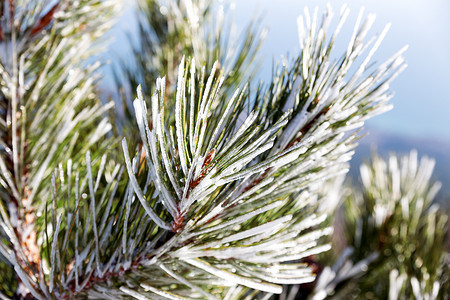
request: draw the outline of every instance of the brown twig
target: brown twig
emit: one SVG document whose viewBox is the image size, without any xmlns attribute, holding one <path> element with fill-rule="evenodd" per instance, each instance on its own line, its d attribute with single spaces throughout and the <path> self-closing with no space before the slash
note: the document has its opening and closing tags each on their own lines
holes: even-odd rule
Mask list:
<svg viewBox="0 0 450 300">
<path fill-rule="evenodd" d="M 36 34 L 40 32 L 46 27 L 50 24 L 53 19 L 53 17 L 59 6 L 59 3 L 56 3 L 45 15 L 41 17 L 37 23 L 32 28 L 30 34 L 31 37 L 35 36 Z"/>
</svg>

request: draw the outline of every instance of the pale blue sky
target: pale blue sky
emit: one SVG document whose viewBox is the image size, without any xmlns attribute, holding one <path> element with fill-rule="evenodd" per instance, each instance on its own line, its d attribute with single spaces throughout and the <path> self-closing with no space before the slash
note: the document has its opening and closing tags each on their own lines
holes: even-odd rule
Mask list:
<svg viewBox="0 0 450 300">
<path fill-rule="evenodd" d="M 414 138 L 431 138 L 450 142 L 450 1 L 440 0 L 427 1 L 423 0 L 379 0 L 375 1 L 335 1 L 331 2 L 333 9 L 338 13 L 341 6 L 346 2 L 352 11 L 340 36 L 340 41 L 347 42 L 350 37 L 353 23 L 362 5 L 366 8 L 366 13 L 373 12 L 377 17 L 372 33 L 379 33 L 387 22 L 391 22 L 392 26 L 387 36 L 375 57 L 380 61 L 388 57 L 405 44 L 409 44 L 409 48 L 405 56 L 409 67 L 391 84 L 396 96 L 392 99 L 395 109 L 368 122 L 368 126 L 387 133 L 404 135 Z M 296 54 L 299 48 L 297 36 L 296 19 L 298 15 L 302 13 L 305 6 L 312 8 L 319 5 L 319 12 L 324 9 L 328 1 L 296 0 L 243 0 L 234 2 L 236 19 L 239 25 L 244 25 L 247 17 L 256 13 L 263 13 L 263 21 L 270 29 L 262 51 L 265 58 L 265 64 L 262 70 L 263 74 L 270 74 L 272 58 L 276 58 L 285 53 Z M 338 52 L 344 51 L 342 46 Z"/>
</svg>

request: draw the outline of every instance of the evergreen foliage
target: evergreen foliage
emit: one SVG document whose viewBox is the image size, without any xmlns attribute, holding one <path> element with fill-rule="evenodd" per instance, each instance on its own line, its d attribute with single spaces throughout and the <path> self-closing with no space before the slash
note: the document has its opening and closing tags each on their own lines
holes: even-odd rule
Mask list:
<svg viewBox="0 0 450 300">
<path fill-rule="evenodd" d="M 361 166 L 362 189 L 356 187 L 340 191 L 343 201 L 343 220 L 345 220 L 342 230 L 345 234 L 345 242 L 346 248 L 332 268 L 328 267 L 323 272 L 316 288 L 316 294 L 310 299 L 324 299 L 326 295 L 330 298 L 345 298 L 386 299 L 447 299 L 449 288 L 448 255 L 445 248 L 445 236 L 447 231 L 448 217 L 432 202 L 440 186 L 440 182 L 433 182 L 431 178 L 435 162 L 426 156 L 418 160 L 416 151 L 411 151 L 410 155 L 398 156 L 391 154 L 386 161 L 375 154 L 372 158 L 372 162 Z"/>
<path fill-rule="evenodd" d="M 362 166 L 363 191 L 340 189 L 364 121 L 391 108 L 389 83 L 404 69 L 403 48 L 382 64 L 373 64 L 372 58 L 390 26 L 374 37 L 367 36 L 375 17 L 360 12 L 347 48 L 336 56 L 333 44 L 350 11 L 345 6 L 341 11 L 336 29 L 330 27 L 334 12 L 328 6 L 320 20 L 317 8 L 311 16 L 308 10 L 298 20 L 301 53 L 291 61 L 276 66 L 272 80 L 254 89 L 247 83 L 257 69 L 255 61 L 263 32 L 252 22 L 238 47 L 228 36 L 231 23 L 210 1 L 140 1 L 140 46 L 135 49 L 136 67 L 118 81 L 118 100 L 101 104 L 96 84 L 101 63 L 95 61 L 103 34 L 109 29 L 120 7 L 117 0 L 37 1 L 3 1 L 0 7 L 1 144 L 0 149 L 0 298 L 39 299 L 185 299 L 269 299 L 281 296 L 292 300 L 305 285 L 316 280 L 316 256 L 326 251 L 340 249 L 331 242 L 333 216 L 341 198 L 345 198 L 343 213 L 346 249 L 333 268 L 326 267 L 308 296 L 317 298 L 351 296 L 357 297 L 443 298 L 449 281 L 445 260 L 444 238 L 447 218 L 431 204 L 437 188 L 429 182 L 433 166 L 425 157 L 419 167 L 414 153 L 399 162 L 393 155 L 387 163 L 375 156 L 372 166 Z M 136 99 L 127 92 L 127 86 L 137 87 Z"/>
<path fill-rule="evenodd" d="M 43 260 L 47 259 L 49 244 L 44 242 L 48 230 L 56 226 L 54 217 L 51 223 L 47 213 L 52 193 L 51 175 L 60 162 L 70 161 L 75 167 L 84 161 L 84 153 L 90 149 L 97 155 L 108 145 L 102 141 L 105 134 L 111 129 L 111 125 L 103 115 L 113 105 L 100 103 L 95 90 L 95 83 L 98 78 L 98 63 L 89 63 L 89 59 L 98 52 L 94 42 L 109 28 L 116 4 L 111 1 L 90 0 L 86 1 L 2 1 L 0 6 L 1 22 L 0 40 L 1 54 L 0 58 L 1 86 L 1 153 L 0 158 L 1 180 L 1 234 L 3 238 L 0 248 L 4 276 L 0 276 L 5 293 L 10 296 L 12 292 L 22 296 L 31 293 L 35 298 L 42 294 L 38 281 L 46 286 Z M 13 267 L 19 284 L 16 291 L 12 289 L 17 284 L 12 282 Z"/>
<path fill-rule="evenodd" d="M 205 66 L 205 70 L 210 70 L 216 61 L 223 67 L 228 79 L 223 83 L 222 90 L 227 90 L 227 93 L 233 93 L 236 88 L 245 83 L 258 68 L 258 51 L 264 39 L 266 30 L 262 30 L 256 22 L 249 23 L 240 40 L 229 36 L 234 29 L 231 17 L 227 16 L 229 9 L 217 6 L 210 0 L 193 1 L 177 0 L 162 1 L 156 0 L 137 0 L 138 9 L 139 39 L 138 46 L 132 43 L 134 58 L 134 63 L 124 62 L 116 77 L 117 86 L 124 87 L 119 92 L 122 96 L 122 102 L 117 120 L 121 123 L 123 134 L 127 136 L 133 136 L 137 134 L 132 101 L 136 97 L 135 90 L 139 84 L 145 95 L 150 95 L 155 91 L 157 78 L 164 75 L 166 82 L 166 94 L 171 95 L 175 92 L 177 77 L 177 68 L 183 56 L 194 59 L 197 66 Z M 175 97 L 167 97 L 165 101 L 173 101 Z"/>
</svg>

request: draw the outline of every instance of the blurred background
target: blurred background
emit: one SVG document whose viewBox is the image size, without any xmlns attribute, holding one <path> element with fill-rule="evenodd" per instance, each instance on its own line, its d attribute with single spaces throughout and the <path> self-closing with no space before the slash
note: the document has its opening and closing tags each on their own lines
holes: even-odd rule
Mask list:
<svg viewBox="0 0 450 300">
<path fill-rule="evenodd" d="M 371 30 L 372 34 L 380 33 L 387 23 L 392 23 L 391 29 L 374 57 L 377 62 L 382 62 L 406 44 L 410 46 L 405 55 L 409 67 L 392 83 L 394 109 L 369 121 L 366 126 L 367 135 L 361 140 L 352 163 L 351 173 L 356 175 L 361 162 L 369 157 L 372 149 L 383 155 L 393 151 L 401 153 L 416 148 L 420 155 L 427 155 L 436 158 L 435 178 L 444 184 L 438 200 L 449 208 L 450 189 L 450 1 L 446 0 L 423 1 L 419 0 L 378 0 L 362 1 L 350 0 L 344 1 L 338 0 L 332 2 L 336 22 L 342 5 L 347 4 L 351 11 L 336 46 L 336 53 L 341 53 L 345 50 L 360 8 L 364 5 L 366 14 L 375 13 L 377 17 L 374 25 Z M 291 58 L 299 53 L 299 49 L 296 20 L 306 6 L 312 11 L 315 6 L 319 6 L 319 14 L 326 7 L 327 1 L 315 0 L 246 0 L 236 1 L 218 1 L 218 7 L 224 5 L 226 14 L 233 14 L 236 25 L 231 35 L 239 39 L 240 33 L 252 19 L 259 18 L 268 31 L 261 53 L 262 57 L 259 72 L 255 79 L 268 81 L 271 77 L 273 63 L 283 56 Z M 130 38 L 137 44 L 135 5 L 134 0 L 128 0 L 118 23 L 112 31 L 108 57 L 111 62 L 110 69 L 114 68 L 114 64 L 119 60 L 127 60 L 132 54 L 122 41 Z M 112 77 L 107 76 L 102 84 L 106 90 L 114 82 Z"/>
</svg>

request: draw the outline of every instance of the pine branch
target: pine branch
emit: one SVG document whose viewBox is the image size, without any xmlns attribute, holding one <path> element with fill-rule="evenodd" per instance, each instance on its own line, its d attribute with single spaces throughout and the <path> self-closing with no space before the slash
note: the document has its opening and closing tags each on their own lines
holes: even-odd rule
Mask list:
<svg viewBox="0 0 450 300">
<path fill-rule="evenodd" d="M 369 50 L 370 42 L 363 42 L 374 16 L 370 16 L 360 27 L 361 13 L 347 51 L 339 60 L 333 60 L 331 51 L 338 29 L 328 40 L 327 29 L 333 13 L 329 7 L 323 17 L 322 26 L 317 26 L 317 10 L 311 20 L 308 11 L 305 16 L 306 24 L 299 22 L 302 52 L 290 67 L 278 68 L 270 85 L 255 92 L 245 84 L 229 92 L 238 82 L 227 83 L 225 70 L 216 61 L 207 76 L 206 66 L 198 68 L 197 56 L 187 60 L 183 57 L 177 71 L 176 94 L 168 91 L 166 79 L 159 77 L 148 107 L 139 87 L 134 106 L 137 127 L 130 157 L 127 139 L 123 139 L 124 167 L 118 164 L 114 150 L 102 156 L 89 150 L 92 142 L 100 139 L 109 127 L 95 107 L 74 112 L 74 119 L 85 125 L 89 114 L 97 127 L 67 126 L 71 129 L 87 129 L 79 135 L 87 138 L 86 143 L 76 144 L 78 134 L 61 125 L 58 118 L 65 109 L 58 110 L 50 92 L 45 93 L 45 105 L 33 111 L 36 139 L 31 148 L 37 151 L 31 161 L 47 163 L 34 169 L 33 178 L 39 178 L 34 199 L 42 199 L 38 217 L 40 224 L 40 259 L 34 272 L 28 272 L 19 262 L 22 247 L 15 236 L 7 210 L 1 205 L 3 235 L 11 244 L 0 244 L 2 256 L 9 260 L 28 293 L 37 299 L 84 297 L 129 298 L 198 298 L 269 297 L 283 292 L 283 286 L 314 281 L 315 275 L 311 267 L 300 260 L 331 249 L 325 238 L 333 231 L 326 225 L 327 211 L 320 208 L 316 185 L 346 172 L 357 138 L 356 130 L 362 126 L 365 120 L 388 109 L 389 83 L 405 66 L 400 52 L 373 71 L 368 65 L 384 34 L 385 30 Z M 44 138 L 52 138 L 51 131 L 63 137 L 44 144 Z M 64 49 L 61 40 L 54 51 L 56 59 Z M 15 174 L 5 173 L 3 183 L 12 182 Z M 80 103 L 90 93 L 73 95 Z M 343 8 L 340 25 L 349 11 Z M 51 165 L 64 160 L 52 173 Z M 348 72 L 356 61 L 356 73 Z M 43 89 L 36 82 L 38 97 Z M 41 47 L 53 50 L 51 43 Z M 46 122 L 43 115 L 53 117 Z"/>
<path fill-rule="evenodd" d="M 172 83 L 176 83 L 176 70 L 179 62 L 184 55 L 193 57 L 198 65 L 204 65 L 207 69 L 211 68 L 217 59 L 229 75 L 229 84 L 246 81 L 255 69 L 254 67 L 249 68 L 257 57 L 257 53 L 265 33 L 259 31 L 257 25 L 250 23 L 239 41 L 234 40 L 229 37 L 233 28 L 232 19 L 226 16 L 232 13 L 229 7 L 222 5 L 216 8 L 212 1 L 204 1 L 198 2 L 173 0 L 164 2 L 157 0 L 139 0 L 139 11 L 143 13 L 140 17 L 140 49 L 136 49 L 137 54 L 144 68 L 139 68 L 135 72 L 143 72 L 144 91 L 151 92 L 154 87 L 154 81 L 163 71 L 166 75 L 166 79 Z M 159 57 L 150 64 L 148 59 L 153 56 Z M 168 84 L 167 87 L 170 92 L 173 84 Z"/>
<path fill-rule="evenodd" d="M 409 155 L 401 156 L 390 155 L 387 161 L 375 155 L 371 163 L 361 165 L 362 191 L 356 190 L 346 196 L 344 210 L 345 227 L 343 232 L 347 233 L 347 248 L 333 267 L 327 267 L 319 279 L 312 299 L 337 298 L 344 296 L 354 298 L 365 297 L 370 293 L 374 299 L 444 299 L 446 291 L 446 277 L 445 262 L 446 256 L 445 241 L 447 221 L 448 217 L 432 202 L 440 186 L 439 182 L 433 183 L 431 179 L 435 161 L 424 156 L 419 162 L 416 151 L 412 151 Z"/>
<path fill-rule="evenodd" d="M 0 70 L 2 82 L 1 99 L 1 151 L 0 160 L 2 191 L 2 211 L 1 222 L 3 229 L 2 254 L 7 263 L 14 266 L 19 281 L 19 285 L 16 296 L 27 296 L 40 297 L 38 283 L 43 278 L 41 260 L 41 246 L 39 240 L 46 225 L 46 220 L 41 217 L 51 190 L 48 184 L 52 171 L 60 161 L 72 158 L 75 163 L 79 162 L 79 154 L 84 152 L 95 143 L 100 142 L 110 126 L 103 116 L 109 105 L 102 106 L 93 94 L 98 65 L 88 65 L 87 60 L 93 48 L 93 41 L 110 25 L 92 19 L 93 14 L 107 15 L 112 13 L 113 4 L 100 1 L 87 1 L 80 3 L 69 1 L 60 1 L 51 5 L 46 1 L 23 2 L 11 1 L 3 1 L 1 8 L 2 13 L 0 46 L 3 54 L 0 58 Z M 73 23 L 75 16 L 80 28 L 75 28 Z"/>
<path fill-rule="evenodd" d="M 257 22 L 252 22 L 242 31 L 241 38 L 237 39 L 229 36 L 234 29 L 231 9 L 226 5 L 216 5 L 211 1 L 198 1 L 172 0 L 168 1 L 152 0 L 139 0 L 137 16 L 139 24 L 139 34 L 137 46 L 133 46 L 134 63 L 123 63 L 121 70 L 117 71 L 116 80 L 124 102 L 117 115 L 125 117 L 116 117 L 122 129 L 123 135 L 131 137 L 137 134 L 132 102 L 136 95 L 134 91 L 136 86 L 140 84 L 144 95 L 151 95 L 155 88 L 156 79 L 164 74 L 166 81 L 166 107 L 170 107 L 176 103 L 170 101 L 175 98 L 177 79 L 177 67 L 183 56 L 192 57 L 199 66 L 204 65 L 206 70 L 210 70 L 217 60 L 224 69 L 228 79 L 224 83 L 221 91 L 231 96 L 240 83 L 245 82 L 257 72 L 259 58 L 258 51 L 264 40 L 265 30 L 261 30 Z"/>
<path fill-rule="evenodd" d="M 376 80 L 360 78 L 363 67 L 350 79 L 351 89 L 342 80 L 346 73 L 336 65 L 350 65 L 360 53 L 362 46 L 351 48 L 340 64 L 335 63 L 336 77 L 331 76 L 326 89 L 319 89 L 312 81 L 310 89 L 329 96 L 322 107 L 311 100 L 293 103 L 293 115 L 286 111 L 278 121 L 267 117 L 269 109 L 264 104 L 265 96 L 249 102 L 239 90 L 228 101 L 217 92 L 223 81 L 220 73 L 215 66 L 207 80 L 203 71 L 196 79 L 196 70 L 183 62 L 179 68 L 178 91 L 172 115 L 165 112 L 165 80 L 157 80 L 157 90 L 151 101 L 151 122 L 147 121 L 147 109 L 141 96 L 134 102 L 143 148 L 135 157 L 134 162 L 140 161 L 143 151 L 148 169 L 144 185 L 136 186 L 132 161 L 127 158 L 127 169 L 136 194 L 154 223 L 160 223 L 163 228 L 171 224 L 172 233 L 144 264 L 151 266 L 167 260 L 179 270 L 189 265 L 199 273 L 219 278 L 225 282 L 278 293 L 282 290 L 274 284 L 310 281 L 314 278 L 307 267 L 294 272 L 285 264 L 328 249 L 329 245 L 318 245 L 316 240 L 328 233 L 329 229 L 306 230 L 325 221 L 325 215 L 305 217 L 315 210 L 316 202 L 306 191 L 309 185 L 341 171 L 341 167 L 349 158 L 350 143 L 355 137 L 342 135 L 362 125 L 359 121 L 382 111 L 388 96 L 374 92 L 384 90 L 402 62 L 398 55 L 389 61 L 373 75 Z M 139 295 L 148 296 L 147 291 L 157 292 L 170 286 L 165 284 L 160 287 L 155 282 L 147 284 L 141 283 Z M 149 203 L 143 192 L 154 182 L 156 192 Z M 306 70 L 301 65 L 309 60 L 303 56 L 290 74 L 298 76 L 295 70 Z M 283 112 L 284 105 L 274 102 L 272 111 Z M 346 91 L 341 97 L 331 92 L 333 88 Z M 308 119 L 298 125 L 296 113 Z M 153 205 L 155 198 L 159 200 L 160 215 Z M 291 87 L 294 80 L 290 78 L 286 86 Z M 354 106 L 362 108 L 362 118 L 359 113 Z M 273 267 L 278 273 L 267 273 Z M 362 36 L 355 36 L 355 40 L 361 41 Z M 272 149 L 279 143 L 278 152 Z M 328 117 L 333 123 L 322 121 Z M 124 140 L 124 151 L 129 150 Z M 189 272 L 184 279 L 189 283 Z M 327 54 L 321 61 L 327 62 Z M 128 287 L 121 292 L 130 292 Z"/>
</svg>

